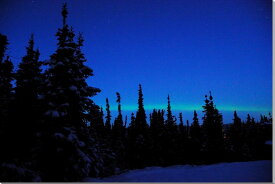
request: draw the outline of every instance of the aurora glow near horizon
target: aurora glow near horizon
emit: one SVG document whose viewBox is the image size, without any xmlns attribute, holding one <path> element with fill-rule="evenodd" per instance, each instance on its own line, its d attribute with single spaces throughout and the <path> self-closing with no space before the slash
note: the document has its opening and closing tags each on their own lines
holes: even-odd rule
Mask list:
<svg viewBox="0 0 275 184">
<path fill-rule="evenodd" d="M 220 106 L 218 109 L 221 111 L 238 111 L 238 112 L 242 111 L 249 112 L 249 111 L 254 112 L 271 112 L 269 108 L 253 107 L 255 108 L 247 107 L 243 107 L 225 106 Z M 194 111 L 194 110 L 198 111 L 202 111 L 203 109 L 201 105 L 173 105 L 173 110 L 178 111 Z M 167 105 L 165 104 L 157 105 L 159 104 L 155 104 L 153 105 L 145 105 L 144 108 L 151 111 L 154 109 L 158 110 L 162 109 L 165 110 L 167 109 Z M 131 111 L 135 112 L 137 109 L 137 105 L 124 105 L 123 108 L 126 111 Z M 115 111 L 117 110 L 117 106 L 116 106 L 109 108 L 113 111 Z"/>
<path fill-rule="evenodd" d="M 234 110 L 239 111 L 243 119 L 248 112 L 258 120 L 260 114 L 266 114 L 272 110 L 272 1 L 266 0 L 233 0 L 229 1 L 219 0 L 206 1 L 202 0 L 185 1 L 181 0 L 102 0 L 67 0 L 69 12 L 68 22 L 76 32 L 82 32 L 85 39 L 84 52 L 90 66 L 94 71 L 95 76 L 88 80 L 90 85 L 100 88 L 102 92 L 93 98 L 96 103 L 105 108 L 105 97 L 109 98 L 111 109 L 116 111 L 115 92 L 120 92 L 122 99 L 122 111 L 128 114 L 137 110 L 137 95 L 138 83 L 142 84 L 144 96 L 144 103 L 147 114 L 154 108 L 159 109 L 166 109 L 167 103 L 167 94 L 171 97 L 172 110 L 176 113 L 182 110 L 184 116 L 191 121 L 193 109 L 201 112 L 204 101 L 204 96 L 211 90 L 217 107 L 224 115 L 224 121 L 228 122 L 232 120 Z M 41 52 L 41 60 L 46 60 L 56 50 L 56 39 L 54 35 L 61 24 L 60 9 L 64 0 L 1 0 L 0 5 L 0 23 L 1 33 L 6 34 L 10 43 L 8 53 L 16 65 L 25 53 L 25 47 L 31 33 L 35 33 L 35 41 Z"/>
</svg>

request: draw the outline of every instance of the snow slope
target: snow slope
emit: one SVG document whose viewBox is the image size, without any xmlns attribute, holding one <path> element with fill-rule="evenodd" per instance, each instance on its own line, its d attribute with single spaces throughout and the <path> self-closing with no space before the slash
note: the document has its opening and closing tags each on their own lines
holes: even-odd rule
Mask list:
<svg viewBox="0 0 275 184">
<path fill-rule="evenodd" d="M 164 168 L 160 167 L 148 167 L 144 169 L 134 170 L 118 175 L 100 179 L 91 178 L 87 178 L 83 181 L 90 182 L 272 182 L 272 160 L 265 160 L 263 161 L 237 162 L 231 163 L 222 163 L 210 165 L 194 166 L 189 165 L 185 165 L 173 166 Z"/>
</svg>

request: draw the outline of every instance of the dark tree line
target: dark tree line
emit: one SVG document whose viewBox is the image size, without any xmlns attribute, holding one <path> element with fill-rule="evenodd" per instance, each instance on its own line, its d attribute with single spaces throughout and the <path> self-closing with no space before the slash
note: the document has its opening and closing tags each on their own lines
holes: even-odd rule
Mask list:
<svg viewBox="0 0 275 184">
<path fill-rule="evenodd" d="M 185 120 L 181 112 L 178 116 L 173 115 L 169 94 L 167 100 L 167 109 L 155 109 L 147 116 L 144 107 L 142 85 L 138 86 L 138 108 L 136 114 L 132 113 L 127 127 L 128 116 L 124 117 L 122 113 L 122 97 L 116 92 L 118 113 L 117 117 L 112 117 L 108 98 L 107 97 L 105 111 L 93 102 L 92 97 L 101 91 L 99 89 L 91 86 L 86 82 L 87 78 L 93 76 L 93 70 L 86 65 L 86 59 L 82 49 L 84 40 L 82 34 L 75 35 L 75 31 L 67 22 L 68 11 L 65 3 L 62 9 L 62 25 L 56 33 L 57 45 L 55 52 L 51 55 L 49 60 L 42 62 L 39 58 L 40 52 L 36 48 L 33 34 L 30 38 L 26 48 L 26 53 L 15 72 L 10 57 L 6 55 L 8 40 L 5 35 L 0 34 L 0 139 L 1 143 L 0 172 L 0 181 L 80 181 L 86 177 L 103 177 L 118 173 L 128 169 L 143 168 L 147 166 L 166 166 L 178 164 L 203 164 L 227 161 L 241 161 L 261 159 L 271 159 L 271 148 L 265 145 L 265 141 L 271 139 L 271 117 L 262 116 L 258 123 L 249 114 L 246 120 L 242 121 L 235 110 L 233 123 L 227 126 L 223 125 L 222 115 L 215 106 L 211 92 L 205 99 L 201 125 L 196 110 L 192 121 Z M 45 71 L 41 69 L 45 66 Z"/>
</svg>

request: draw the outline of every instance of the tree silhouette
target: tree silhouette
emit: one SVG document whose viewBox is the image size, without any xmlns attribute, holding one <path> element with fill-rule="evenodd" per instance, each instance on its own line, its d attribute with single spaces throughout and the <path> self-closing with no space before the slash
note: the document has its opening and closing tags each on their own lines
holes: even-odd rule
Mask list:
<svg viewBox="0 0 275 184">
<path fill-rule="evenodd" d="M 139 84 L 138 97 L 138 109 L 136 115 L 136 117 L 135 130 L 137 134 L 142 134 L 148 129 L 148 125 L 146 120 L 146 116 L 144 108 L 143 100 L 143 96 L 141 84 Z"/>
<path fill-rule="evenodd" d="M 190 127 L 190 148 L 189 146 L 190 152 L 190 158 L 191 162 L 199 163 L 201 161 L 201 157 L 200 153 L 202 141 L 202 132 L 200 124 L 199 126 L 199 121 L 198 116 L 196 111 L 194 111 L 193 121 Z"/>
<path fill-rule="evenodd" d="M 38 130 L 38 126 L 40 122 L 42 114 L 42 103 L 41 99 L 42 95 L 42 91 L 41 87 L 43 83 L 43 77 L 41 73 L 41 66 L 42 64 L 39 60 L 39 51 L 34 49 L 34 39 L 32 34 L 31 36 L 28 45 L 26 48 L 27 54 L 23 57 L 15 76 L 16 80 L 15 95 L 15 102 L 13 105 L 13 112 L 12 112 L 15 116 L 11 117 L 12 122 L 13 130 L 10 134 L 13 141 L 13 145 L 14 149 L 12 152 L 17 154 L 16 157 L 20 157 L 22 159 L 31 159 L 31 150 L 35 145 L 36 141 L 36 134 Z"/>
<path fill-rule="evenodd" d="M 12 95 L 13 91 L 12 82 L 14 77 L 13 72 L 13 65 L 9 56 L 8 55 L 4 61 L 0 63 L 1 64 L 0 75 L 1 75 L 0 92 L 1 100 L 4 100 L 1 102 L 3 102 L 10 99 Z"/>
<path fill-rule="evenodd" d="M 0 126 L 1 130 L 3 129 L 3 125 L 2 122 L 6 122 L 7 121 L 6 117 L 9 104 L 12 97 L 13 91 L 12 83 L 13 77 L 13 65 L 9 57 L 10 56 L 6 56 L 6 59 L 4 59 L 5 55 L 5 53 L 8 43 L 7 37 L 4 35 L 0 34 L 0 103 L 0 118 L 1 122 Z"/>
<path fill-rule="evenodd" d="M 197 139 L 197 141 L 200 141 L 201 139 L 201 128 L 199 124 L 198 116 L 196 111 L 194 111 L 193 121 L 191 126 L 190 129 L 190 137 L 193 139 Z"/>
<path fill-rule="evenodd" d="M 171 109 L 170 98 L 169 94 L 167 98 L 168 103 L 167 108 L 167 122 L 166 120 L 167 123 L 166 124 L 170 127 L 174 126 L 174 121 Z"/>
<path fill-rule="evenodd" d="M 107 97 L 106 100 L 106 115 L 105 119 L 106 117 L 105 125 L 106 133 L 109 134 L 111 133 L 111 115 L 109 101 Z"/>
<path fill-rule="evenodd" d="M 92 163 L 93 157 L 96 157 L 95 152 L 94 141 L 88 131 L 86 122 L 90 120 L 88 113 L 94 104 L 90 98 L 101 90 L 89 86 L 86 82 L 87 77 L 92 76 L 92 70 L 88 67 L 84 65 L 85 59 L 81 51 L 81 47 L 83 44 L 83 39 L 80 35 L 76 43 L 74 39 L 75 35 L 73 29 L 68 27 L 67 20 L 68 13 L 66 4 L 62 7 L 63 26 L 58 31 L 56 35 L 58 40 L 57 49 L 48 63 L 48 67 L 46 71 L 46 86 L 45 97 L 48 103 L 45 114 L 45 120 L 42 125 L 41 150 L 41 165 L 44 181 L 76 181 L 83 177 L 90 174 L 97 175 L 96 170 L 97 165 Z M 84 140 L 87 144 L 82 144 Z"/>
<path fill-rule="evenodd" d="M 223 127 L 222 116 L 216 108 L 213 101 L 213 98 L 210 91 L 210 95 L 208 100 L 207 95 L 205 97 L 205 104 L 203 107 L 204 111 L 203 121 L 204 141 L 204 147 L 205 155 L 208 160 L 212 162 L 214 162 L 222 160 L 224 153 L 223 132 Z"/>
<path fill-rule="evenodd" d="M 117 99 L 116 101 L 118 104 L 118 115 L 115 120 L 114 123 L 113 130 L 114 134 L 119 136 L 123 136 L 124 132 L 122 131 L 124 131 L 123 124 L 122 114 L 121 107 L 121 98 L 120 93 L 116 92 Z"/>
<path fill-rule="evenodd" d="M 7 46 L 8 42 L 7 37 L 4 35 L 0 34 L 0 138 L 1 146 L 3 149 L 2 155 L 3 154 L 2 158 L 0 158 L 0 162 L 4 159 L 10 158 L 10 156 L 12 145 L 7 142 L 8 138 L 10 138 L 10 134 L 14 131 L 12 128 L 12 123 L 10 117 L 12 117 L 15 115 L 10 113 L 10 112 L 12 108 L 13 95 L 13 89 L 12 82 L 14 77 L 13 70 L 13 65 L 9 57 L 10 56 L 6 56 L 6 59 L 4 59 Z"/>
<path fill-rule="evenodd" d="M 175 123 L 176 121 L 173 116 L 172 113 L 170 101 L 170 97 L 168 94 L 167 100 L 168 104 L 167 105 L 167 118 L 165 122 L 165 134 L 164 147 L 167 148 L 163 150 L 164 160 L 166 161 L 165 165 L 171 165 L 175 163 L 177 157 L 176 155 L 177 143 L 175 135 L 177 135 L 177 127 Z"/>
<path fill-rule="evenodd" d="M 148 144 L 149 138 L 148 125 L 146 120 L 146 116 L 144 108 L 142 88 L 140 84 L 139 83 L 138 96 L 138 108 L 135 119 L 135 122 L 131 123 L 129 127 L 129 136 L 128 140 L 130 159 L 130 167 L 142 168 L 143 167 L 149 162 L 149 142 Z"/>
<path fill-rule="evenodd" d="M 125 145 L 126 143 L 125 130 L 126 132 L 123 122 L 121 108 L 121 98 L 120 93 L 116 92 L 117 99 L 116 101 L 118 104 L 118 115 L 115 120 L 114 123 L 112 130 L 112 147 L 114 151 L 116 154 L 116 165 L 120 168 L 125 168 L 125 152 L 126 148 Z"/>
<path fill-rule="evenodd" d="M 0 62 L 2 63 L 4 58 L 8 43 L 8 40 L 6 36 L 1 34 L 0 35 Z"/>
<path fill-rule="evenodd" d="M 233 124 L 230 126 L 229 135 L 228 135 L 230 139 L 232 145 L 233 153 L 230 154 L 233 154 L 234 159 L 238 159 L 240 160 L 245 151 L 243 147 L 244 141 L 244 128 L 242 124 L 241 120 L 238 116 L 236 111 L 234 111 L 234 113 Z M 250 120 L 250 117 L 249 118 Z"/>
<path fill-rule="evenodd" d="M 154 165 L 164 165 L 163 156 L 163 151 L 165 148 L 163 143 L 166 138 L 165 135 L 165 128 L 164 112 L 163 110 L 159 110 L 153 109 L 153 111 L 151 114 L 150 122 L 150 126 L 149 131 L 152 142 L 151 149 L 152 155 L 150 155 L 151 157 L 151 164 Z"/>
<path fill-rule="evenodd" d="M 179 122 L 180 120 L 179 127 L 179 133 L 183 135 L 186 135 L 186 131 L 184 126 L 183 121 L 182 113 L 179 113 Z"/>
</svg>

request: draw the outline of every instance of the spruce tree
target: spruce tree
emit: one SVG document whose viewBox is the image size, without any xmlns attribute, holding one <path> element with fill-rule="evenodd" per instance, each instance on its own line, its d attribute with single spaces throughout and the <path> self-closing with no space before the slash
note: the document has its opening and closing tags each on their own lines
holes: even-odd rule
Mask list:
<svg viewBox="0 0 275 184">
<path fill-rule="evenodd" d="M 186 126 L 187 124 L 186 129 L 186 135 L 188 139 L 190 134 L 190 129 L 189 120 L 186 120 Z"/>
<path fill-rule="evenodd" d="M 132 111 L 131 116 L 131 121 L 128 128 L 130 132 L 130 129 L 134 127 L 135 127 L 135 121 L 136 123 L 135 119 L 136 119 L 134 114 Z"/>
<path fill-rule="evenodd" d="M 154 135 L 154 134 L 153 132 L 157 130 L 159 127 L 159 123 L 158 114 L 156 110 L 157 109 L 153 109 L 153 111 L 154 112 L 150 113 L 150 130 L 152 135 Z"/>
<path fill-rule="evenodd" d="M 5 60 L 5 53 L 7 48 L 8 42 L 7 37 L 4 35 L 0 34 L 0 135 L 1 133 L 5 127 L 3 126 L 7 125 L 8 117 L 8 111 L 10 108 L 11 102 L 13 95 L 13 91 L 12 82 L 14 77 L 13 72 L 13 65 L 8 55 Z"/>
<path fill-rule="evenodd" d="M 166 121 L 168 126 L 174 126 L 174 120 L 172 114 L 170 101 L 170 97 L 168 94 L 167 101 L 168 99 L 167 112 L 167 120 Z"/>
<path fill-rule="evenodd" d="M 168 94 L 167 100 L 168 104 L 167 105 L 167 118 L 165 122 L 165 136 L 166 138 L 164 142 L 165 148 L 165 150 L 163 150 L 164 154 L 164 158 L 167 166 L 168 165 L 175 164 L 177 156 L 176 157 L 177 152 L 176 150 L 178 146 L 178 144 L 176 140 L 177 131 L 177 127 L 175 123 L 176 121 L 173 116 L 172 113 L 170 101 L 170 97 Z"/>
<path fill-rule="evenodd" d="M 113 131 L 115 135 L 122 136 L 123 134 L 123 121 L 122 117 L 121 104 L 121 97 L 119 92 L 116 92 L 117 99 L 116 101 L 118 104 L 118 114 L 114 122 Z"/>
<path fill-rule="evenodd" d="M 135 116 L 133 112 L 131 114 L 131 121 L 129 126 L 133 126 L 134 123 L 135 125 Z"/>
<path fill-rule="evenodd" d="M 245 125 L 245 140 L 244 138 L 245 143 L 244 143 L 247 148 L 246 158 L 247 157 L 251 159 L 257 159 L 258 155 L 259 149 L 262 149 L 259 142 L 261 142 L 262 136 L 257 133 L 259 133 L 258 129 L 259 130 L 258 124 L 256 124 L 255 119 L 248 114 L 247 117 Z M 262 144 L 264 144 L 263 142 Z"/>
<path fill-rule="evenodd" d="M 8 40 L 6 36 L 1 34 L 0 35 L 0 60 L 1 64 L 4 58 L 8 43 Z"/>
<path fill-rule="evenodd" d="M 244 140 L 244 132 L 241 120 L 238 116 L 236 111 L 234 111 L 234 116 L 232 125 L 230 127 L 229 134 L 229 138 L 232 145 L 234 159 L 239 160 L 237 159 L 241 159 L 241 157 L 244 152 L 243 148 Z"/>
<path fill-rule="evenodd" d="M 68 11 L 65 3 L 62 10 L 63 24 L 57 33 L 58 45 L 57 49 L 50 59 L 46 73 L 46 84 L 45 97 L 48 103 L 46 108 L 45 117 L 42 128 L 41 143 L 41 165 L 43 176 L 43 181 L 79 181 L 80 179 L 89 175 L 98 175 L 101 168 L 100 158 L 97 158 L 98 154 L 95 147 L 95 143 L 87 129 L 87 121 L 89 121 L 89 116 L 87 113 L 94 104 L 90 98 L 100 91 L 96 88 L 88 86 L 86 79 L 93 75 L 92 70 L 84 64 L 87 61 L 81 51 L 83 40 L 80 36 L 77 42 L 75 42 L 75 35 L 72 28 L 68 27 L 67 20 Z"/>
<path fill-rule="evenodd" d="M 202 133 L 201 128 L 199 124 L 199 121 L 198 116 L 196 111 L 194 111 L 193 121 L 190 127 L 190 139 L 191 141 L 189 149 L 190 149 L 190 161 L 193 162 L 198 162 L 201 158 L 200 153 L 202 138 Z"/>
<path fill-rule="evenodd" d="M 221 161 L 224 155 L 224 150 L 223 131 L 223 127 L 222 116 L 214 105 L 213 98 L 210 91 L 210 93 L 209 100 L 206 94 L 205 104 L 203 107 L 204 111 L 203 122 L 204 142 L 204 148 L 205 154 L 207 161 L 212 162 Z"/>
<path fill-rule="evenodd" d="M 241 120 L 238 116 L 236 111 L 234 111 L 234 114 L 233 125 L 236 126 L 237 129 L 241 129 L 242 123 L 241 125 Z"/>
<path fill-rule="evenodd" d="M 252 122 L 251 119 L 250 114 L 247 114 L 246 124 L 249 126 L 250 126 Z"/>
<path fill-rule="evenodd" d="M 14 147 L 15 148 L 14 152 L 16 152 L 19 157 L 30 160 L 32 155 L 31 150 L 34 146 L 39 125 L 41 120 L 42 112 L 42 105 L 41 101 L 42 91 L 42 79 L 43 81 L 41 66 L 42 63 L 39 60 L 39 51 L 34 49 L 34 39 L 32 34 L 31 36 L 28 45 L 26 48 L 26 54 L 23 58 L 15 75 L 16 80 L 15 95 L 15 101 L 13 106 L 13 112 L 15 116 L 11 118 L 13 122 L 14 129 L 13 133 L 13 137 L 20 139 L 15 140 Z"/>
<path fill-rule="evenodd" d="M 105 116 L 106 119 L 105 124 L 105 128 L 107 133 L 110 134 L 111 128 L 111 115 L 109 101 L 107 97 L 106 99 L 106 118 Z"/>
<path fill-rule="evenodd" d="M 136 128 L 135 126 L 137 134 L 142 134 L 147 130 L 148 126 L 147 122 L 146 121 L 146 116 L 144 108 L 143 100 L 143 96 L 141 84 L 139 84 L 138 97 L 138 109 L 136 115 Z"/>
<path fill-rule="evenodd" d="M 1 68 L 0 69 L 0 77 L 1 75 L 0 81 L 1 79 L 0 88 L 0 95 L 2 103 L 6 102 L 4 101 L 9 101 L 13 94 L 13 89 L 12 82 L 14 78 L 13 69 L 14 67 L 9 56 L 7 56 L 5 60 L 0 63 Z"/>
<path fill-rule="evenodd" d="M 196 139 L 198 141 L 202 140 L 201 139 L 201 129 L 199 123 L 198 116 L 196 111 L 194 111 L 193 121 L 191 126 L 190 129 L 190 135 L 191 139 Z"/>
<path fill-rule="evenodd" d="M 138 109 L 136 114 L 135 123 L 130 125 L 132 126 L 130 127 L 129 128 L 129 141 L 130 153 L 132 157 L 131 164 L 132 167 L 141 168 L 145 166 L 149 161 L 148 157 L 149 151 L 148 144 L 149 138 L 148 125 L 146 120 L 146 116 L 143 101 L 143 96 L 142 87 L 139 83 L 138 96 Z"/>
<path fill-rule="evenodd" d="M 165 140 L 164 131 L 164 113 L 160 110 L 153 109 L 153 111 L 151 114 L 150 126 L 149 130 L 152 141 L 151 145 L 151 149 L 153 154 L 151 157 L 151 164 L 156 165 L 163 165 L 163 148 L 164 150 L 163 143 L 164 138 Z"/>
<path fill-rule="evenodd" d="M 179 122 L 180 120 L 179 127 L 179 133 L 183 135 L 185 134 L 185 130 L 184 126 L 183 121 L 182 113 L 179 113 Z"/>
<path fill-rule="evenodd" d="M 167 105 L 167 118 L 165 122 L 166 126 L 166 128 L 169 134 L 171 134 L 171 135 L 176 133 L 177 129 L 176 131 L 177 127 L 176 129 L 176 122 L 175 124 L 176 120 L 175 118 L 172 114 L 172 113 L 170 101 L 170 97 L 168 94 L 167 100 L 168 104 Z"/>
<path fill-rule="evenodd" d="M 4 35 L 0 34 L 0 103 L 1 101 L 0 106 L 0 117 L 3 117 L 7 115 L 7 111 L 6 113 L 7 107 L 7 103 L 9 103 L 13 94 L 13 91 L 12 82 L 14 78 L 13 69 L 13 65 L 11 61 L 9 56 L 6 56 L 5 58 L 5 53 L 7 48 L 8 42 L 7 37 Z"/>
<path fill-rule="evenodd" d="M 5 160 L 6 160 L 14 155 L 15 154 L 11 152 L 11 148 L 13 148 L 13 145 L 11 143 L 11 135 L 10 135 L 14 130 L 10 118 L 14 116 L 15 115 L 11 113 L 12 108 L 12 104 L 14 97 L 14 93 L 13 89 L 12 82 L 14 78 L 13 67 L 13 65 L 9 57 L 10 56 L 6 56 L 5 52 L 7 48 L 8 41 L 6 36 L 1 34 L 0 35 L 0 135 L 1 147 L 3 148 L 2 152 L 2 156 L 0 159 L 0 161 Z"/>
<path fill-rule="evenodd" d="M 179 164 L 183 164 L 187 161 L 184 161 L 187 159 L 186 152 L 188 151 L 187 142 L 186 126 L 184 126 L 182 112 L 181 113 L 180 111 L 179 116 L 178 133 L 174 136 L 176 136 L 176 144 L 178 148 L 177 152 L 177 161 Z"/>
<path fill-rule="evenodd" d="M 101 142 L 105 137 L 105 133 L 104 120 L 104 115 L 102 107 L 100 107 L 97 105 L 93 103 L 94 104 L 91 104 L 89 115 L 90 119 L 89 118 L 90 124 L 90 130 L 91 134 L 98 138 Z"/>
<path fill-rule="evenodd" d="M 115 120 L 114 123 L 112 130 L 112 148 L 114 151 L 116 155 L 116 164 L 118 168 L 123 169 L 126 167 L 125 164 L 125 149 L 126 151 L 125 142 L 126 142 L 125 131 L 126 131 L 123 123 L 121 105 L 121 97 L 119 92 L 116 92 L 117 99 L 116 101 L 118 104 L 118 115 Z"/>
</svg>

